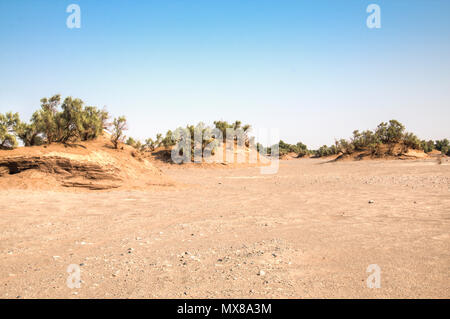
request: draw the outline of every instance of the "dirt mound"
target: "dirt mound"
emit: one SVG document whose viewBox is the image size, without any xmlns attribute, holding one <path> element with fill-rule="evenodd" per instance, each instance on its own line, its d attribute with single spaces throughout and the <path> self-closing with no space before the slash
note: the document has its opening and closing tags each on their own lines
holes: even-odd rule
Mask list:
<svg viewBox="0 0 450 319">
<path fill-rule="evenodd" d="M 192 153 L 191 159 L 191 163 L 183 163 L 184 166 L 189 166 L 193 165 L 197 167 L 238 167 L 259 166 L 270 165 L 270 158 L 262 155 L 255 149 L 243 146 L 238 146 L 235 141 L 234 146 L 228 145 L 225 143 L 220 146 L 209 156 L 205 156 L 201 158 L 201 162 L 194 162 L 194 158 Z M 151 152 L 145 152 L 142 156 L 149 159 L 149 160 L 167 164 L 174 164 L 172 157 L 172 149 L 170 148 L 160 147 Z M 139 154 L 134 156 L 139 157 Z"/>
<path fill-rule="evenodd" d="M 9 188 L 42 189 L 75 188 L 93 190 L 100 190 L 120 188 L 129 189 L 144 189 L 150 186 L 172 186 L 173 182 L 147 160 L 143 158 L 137 158 L 132 155 L 133 150 L 125 145 L 118 150 L 112 149 L 107 138 L 101 136 L 98 140 L 69 145 L 55 144 L 47 146 L 23 147 L 10 151 L 0 151 L 0 186 L 4 189 Z"/>
<path fill-rule="evenodd" d="M 334 161 L 349 160 L 359 160 L 382 159 L 421 159 L 430 157 L 424 151 L 408 148 L 401 144 L 397 144 L 389 145 L 382 144 L 377 147 L 375 151 L 369 150 L 358 151 L 351 154 L 341 154 L 334 159 Z"/>
<path fill-rule="evenodd" d="M 280 154 L 280 159 L 283 160 L 291 160 L 301 158 L 305 158 L 308 156 L 299 156 L 297 153 L 293 152 L 289 152 L 289 153 L 281 155 Z"/>
</svg>

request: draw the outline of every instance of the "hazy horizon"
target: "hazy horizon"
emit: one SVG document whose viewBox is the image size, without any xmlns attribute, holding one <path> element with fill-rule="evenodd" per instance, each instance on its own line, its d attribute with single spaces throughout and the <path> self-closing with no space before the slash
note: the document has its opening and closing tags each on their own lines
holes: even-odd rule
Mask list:
<svg viewBox="0 0 450 319">
<path fill-rule="evenodd" d="M 448 17 L 450 1 L 347 1 L 341 4 L 334 1 L 145 1 L 110 1 L 106 2 L 78 1 L 8 1 L 0 0 L 0 38 L 2 45 L 0 52 L 0 113 L 10 111 L 19 112 L 24 121 L 39 107 L 39 99 L 56 94 L 81 98 L 87 105 L 106 106 L 112 116 L 126 115 L 129 125 L 128 136 L 144 139 L 177 127 L 200 122 L 211 124 L 214 120 L 241 121 L 255 127 L 278 128 L 282 140 L 291 143 L 302 142 L 313 148 L 333 143 L 335 138 L 348 138 L 354 129 L 374 129 L 379 122 L 397 119 L 422 140 L 449 138 L 450 98 L 450 21 Z M 367 5 L 377 3 L 381 9 L 381 29 L 369 29 L 366 25 Z M 81 7 L 81 29 L 70 29 L 66 27 L 67 6 L 74 3 Z"/>
</svg>

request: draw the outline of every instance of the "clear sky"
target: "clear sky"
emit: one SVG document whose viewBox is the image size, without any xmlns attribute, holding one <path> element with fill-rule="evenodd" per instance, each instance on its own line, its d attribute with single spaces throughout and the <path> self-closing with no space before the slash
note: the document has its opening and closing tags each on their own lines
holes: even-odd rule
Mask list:
<svg viewBox="0 0 450 319">
<path fill-rule="evenodd" d="M 130 129 L 127 134 L 142 139 L 173 128 L 202 121 L 209 124 L 218 119 L 233 121 L 238 119 L 257 127 L 279 127 L 281 139 L 293 143 L 300 140 L 312 148 L 333 143 L 334 138 L 349 137 L 354 129 L 374 129 L 379 122 L 396 118 L 423 139 L 450 138 L 450 0 L 401 0 L 379 1 L 347 0 L 343 1 L 229 0 L 142 1 L 94 0 L 0 0 L 0 112 L 17 111 L 27 120 L 38 107 L 40 98 L 57 94 L 82 98 L 88 105 L 105 106 L 115 116 L 126 115 Z M 81 29 L 71 29 L 66 27 L 66 7 L 73 3 L 81 7 Z M 370 29 L 366 27 L 367 7 L 372 2 L 381 7 L 381 29 Z"/>
</svg>

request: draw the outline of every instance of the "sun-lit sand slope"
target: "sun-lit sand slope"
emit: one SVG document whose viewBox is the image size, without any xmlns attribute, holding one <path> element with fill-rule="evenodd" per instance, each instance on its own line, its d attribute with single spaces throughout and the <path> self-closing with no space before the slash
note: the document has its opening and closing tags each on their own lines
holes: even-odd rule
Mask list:
<svg viewBox="0 0 450 319">
<path fill-rule="evenodd" d="M 82 142 L 73 145 L 52 144 L 48 146 L 23 147 L 13 150 L 0 150 L 0 188 L 9 188 L 69 191 L 79 190 L 132 189 L 145 189 L 157 186 L 172 186 L 173 182 L 168 178 L 157 168 L 145 159 L 133 157 L 133 148 L 126 145 L 121 146 L 119 150 L 112 149 L 110 140 L 105 137 L 101 137 L 94 141 Z"/>
<path fill-rule="evenodd" d="M 183 298 L 206 297 L 278 297 L 297 298 L 320 297 L 368 298 L 385 297 L 426 297 L 449 298 L 450 236 L 450 164 L 444 161 L 440 166 L 433 160 L 407 161 L 370 161 L 325 163 L 317 158 L 282 161 L 277 175 L 260 175 L 257 167 L 227 168 L 202 168 L 164 165 L 163 173 L 186 187 L 155 188 L 145 192 L 132 190 L 92 191 L 84 193 L 5 190 L 0 191 L 0 296 L 4 298 L 67 297 L 79 298 L 130 297 L 170 297 Z M 68 264 L 81 265 L 81 289 L 69 289 L 66 285 Z M 376 263 L 381 269 L 381 289 L 370 289 L 366 287 L 367 267 Z"/>
</svg>

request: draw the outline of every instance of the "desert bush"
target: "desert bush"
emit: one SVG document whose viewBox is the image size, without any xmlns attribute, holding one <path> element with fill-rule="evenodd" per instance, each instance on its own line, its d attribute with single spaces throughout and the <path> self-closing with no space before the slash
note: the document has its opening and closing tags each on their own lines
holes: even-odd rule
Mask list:
<svg viewBox="0 0 450 319">
<path fill-rule="evenodd" d="M 112 142 L 115 149 L 118 149 L 119 142 L 123 142 L 125 138 L 124 131 L 128 129 L 127 126 L 127 122 L 125 116 L 121 116 L 113 119 L 112 127 L 111 142 Z"/>
<path fill-rule="evenodd" d="M 369 148 L 374 149 L 377 147 L 375 146 L 381 143 L 381 142 L 379 138 L 376 134 L 369 130 L 363 131 L 361 134 L 358 129 L 353 132 L 353 138 L 352 136 L 351 142 L 353 145 L 353 149 L 356 151 L 361 151 Z"/>
<path fill-rule="evenodd" d="M 307 155 L 311 153 L 307 148 L 307 146 L 301 142 L 299 142 L 295 144 L 291 144 L 287 143 L 282 140 L 280 140 L 278 144 L 279 150 L 279 155 L 281 156 L 285 155 L 289 153 L 294 153 L 298 156 L 296 157 L 301 157 Z M 262 150 L 266 150 L 263 148 L 261 144 L 259 144 Z M 257 148 L 258 150 L 258 146 L 257 144 Z"/>
<path fill-rule="evenodd" d="M 135 147 L 136 143 L 136 139 L 135 141 L 132 137 L 130 137 L 126 140 L 126 144 L 130 146 Z"/>
<path fill-rule="evenodd" d="M 7 112 L 9 113 L 3 114 L 0 113 L 0 149 L 12 149 L 18 146 L 17 140 L 14 134 L 15 130 L 17 126 L 20 122 L 19 114 L 17 113 Z"/>
<path fill-rule="evenodd" d="M 40 132 L 35 124 L 27 124 L 29 123 L 19 122 L 15 129 L 15 132 L 18 137 L 22 142 L 24 146 L 31 146 L 40 145 L 44 144 L 44 140 L 40 134 L 42 132 Z"/>
<path fill-rule="evenodd" d="M 325 145 L 315 151 L 315 156 L 325 156 L 341 152 L 345 154 L 351 154 L 357 151 L 368 151 L 372 154 L 376 154 L 379 150 L 382 144 L 388 145 L 388 153 L 392 153 L 396 144 L 401 144 L 404 151 L 410 148 L 417 149 L 423 149 L 430 152 L 434 146 L 432 141 L 427 142 L 421 141 L 412 133 L 405 133 L 405 126 L 396 120 L 391 120 L 387 123 L 383 122 L 378 125 L 375 131 L 368 130 L 361 132 L 358 130 L 353 131 L 353 135 L 350 140 L 342 139 L 336 141 L 334 146 L 329 147 Z M 445 141 L 444 140 L 439 145 L 444 145 Z"/>
<path fill-rule="evenodd" d="M 292 147 L 293 146 L 289 144 L 284 142 L 285 141 L 280 140 L 278 144 L 279 144 L 279 155 L 282 156 L 290 152 L 293 152 Z"/>
<path fill-rule="evenodd" d="M 79 99 L 74 99 L 71 97 L 67 97 L 61 106 L 62 112 L 57 114 L 57 122 L 63 128 L 61 131 L 61 136 L 59 136 L 58 141 L 63 142 L 73 141 L 81 139 L 81 136 L 83 132 L 83 121 L 82 117 L 83 109 L 83 101 Z"/>
<path fill-rule="evenodd" d="M 134 146 L 134 147 L 137 151 L 142 153 L 143 152 L 145 151 L 145 144 L 143 144 L 139 141 L 137 141 Z"/>
<path fill-rule="evenodd" d="M 231 138 L 226 134 L 227 129 L 235 129 L 233 130 L 241 129 L 244 131 L 245 139 L 245 141 L 248 147 L 248 133 L 250 132 L 251 128 L 252 127 L 248 124 L 244 125 L 243 126 L 241 121 L 236 120 L 234 123 L 230 124 L 226 121 L 215 121 L 212 123 L 216 126 L 214 127 L 218 129 L 221 131 L 224 143 L 226 140 Z M 236 139 L 236 137 L 232 137 L 235 139 Z"/>
<path fill-rule="evenodd" d="M 450 147 L 450 143 L 448 139 L 444 138 L 446 139 L 440 140 L 436 140 L 435 143 L 435 148 L 440 151 L 444 154 L 446 154 L 448 151 Z"/>
<path fill-rule="evenodd" d="M 399 143 L 402 139 L 405 128 L 403 124 L 402 124 L 396 120 L 390 120 L 388 124 L 384 122 L 380 123 L 375 131 L 375 134 L 382 144 L 392 144 Z"/>
<path fill-rule="evenodd" d="M 133 139 L 135 138 L 130 137 L 126 140 L 125 144 L 126 144 L 134 148 L 135 149 L 137 153 L 141 153 L 140 155 L 142 156 L 144 152 L 149 151 L 153 151 L 154 149 L 154 143 L 152 139 L 146 139 L 145 143 L 142 143 L 138 140 Z"/>
<path fill-rule="evenodd" d="M 441 148 L 441 153 L 445 155 L 449 155 L 450 153 L 450 148 L 449 146 L 445 146 Z"/>
<path fill-rule="evenodd" d="M 267 152 L 265 147 L 262 144 L 258 142 L 257 144 L 256 142 L 256 150 L 261 153 L 264 154 Z"/>
<path fill-rule="evenodd" d="M 107 125 L 108 114 L 106 110 L 99 110 L 93 106 L 84 106 L 82 99 L 74 99 L 68 96 L 61 105 L 61 95 L 55 95 L 49 98 L 45 98 L 41 99 L 41 109 L 33 113 L 30 123 L 19 123 L 16 127 L 16 134 L 21 139 L 25 146 L 38 145 L 44 143 L 50 144 L 56 142 L 60 142 L 65 143 L 71 141 L 76 141 L 80 140 L 85 141 L 94 139 L 101 135 L 104 129 Z"/>
<path fill-rule="evenodd" d="M 33 113 L 31 120 L 31 124 L 38 133 L 42 135 L 47 144 L 54 142 L 60 141 L 62 139 L 63 131 L 63 122 L 61 116 L 61 114 L 57 111 L 61 103 L 61 99 L 60 95 L 55 95 L 49 98 L 41 98 L 41 109 Z"/>
<path fill-rule="evenodd" d="M 187 125 L 185 129 L 179 128 L 175 131 L 173 136 L 177 144 L 179 142 L 184 143 L 180 140 L 184 138 L 191 138 L 190 143 L 190 149 L 191 159 L 195 161 L 195 157 L 201 158 L 205 150 L 209 145 L 210 149 L 212 155 L 220 143 L 214 135 L 214 128 L 206 125 L 202 122 L 200 122 L 196 125 Z"/>
<path fill-rule="evenodd" d="M 406 151 L 408 148 L 417 149 L 421 149 L 421 142 L 417 136 L 415 134 L 411 133 L 407 133 L 403 135 L 402 141 Z"/>
<path fill-rule="evenodd" d="M 322 145 L 324 146 L 319 147 L 319 149 L 315 150 L 315 155 L 318 157 L 328 156 L 327 155 L 328 150 L 327 152 L 328 146 L 326 145 Z"/>
<path fill-rule="evenodd" d="M 80 137 L 83 141 L 95 139 L 102 134 L 104 127 L 105 129 L 108 125 L 106 122 L 108 118 L 108 114 L 106 110 L 99 110 L 95 107 L 91 106 L 86 106 L 82 112 L 81 117 L 81 123 L 82 129 L 80 132 Z"/>
<path fill-rule="evenodd" d="M 298 142 L 296 145 L 296 152 L 298 157 L 302 157 L 310 154 L 311 152 L 308 150 L 307 145 L 302 143 L 303 142 Z"/>
<path fill-rule="evenodd" d="M 420 147 L 424 152 L 428 153 L 434 150 L 435 149 L 435 145 L 434 141 L 430 140 L 428 141 L 422 140 L 420 143 Z"/>
<path fill-rule="evenodd" d="M 157 148 L 162 146 L 163 144 L 163 139 L 162 134 L 157 134 L 156 137 L 155 141 L 151 138 L 146 139 L 145 142 L 145 146 L 148 150 L 152 151 Z"/>
<path fill-rule="evenodd" d="M 315 156 L 319 157 L 330 156 L 328 155 L 333 155 L 333 150 L 329 147 L 326 145 L 324 145 L 322 146 L 314 152 Z"/>
<path fill-rule="evenodd" d="M 337 146 L 337 150 L 345 154 L 351 154 L 355 151 L 355 147 L 353 143 L 352 142 L 345 139 L 340 139 L 338 142 Z"/>
<path fill-rule="evenodd" d="M 165 137 L 161 139 L 161 145 L 167 148 L 175 145 L 176 143 L 175 139 L 173 137 L 173 132 L 170 130 L 169 129 L 166 133 Z"/>
<path fill-rule="evenodd" d="M 145 149 L 149 151 L 154 151 L 157 146 L 158 148 L 160 141 L 158 144 L 158 134 L 161 137 L 161 134 L 159 134 L 158 133 L 157 138 L 155 142 L 152 138 L 148 138 L 145 140 L 144 147 Z M 159 139 L 161 140 L 161 138 Z"/>
<path fill-rule="evenodd" d="M 336 142 L 335 145 L 328 146 L 326 145 L 321 146 L 319 149 L 314 151 L 314 156 L 319 157 L 335 155 L 339 154 L 341 152 L 339 146 L 339 142 Z"/>
</svg>

